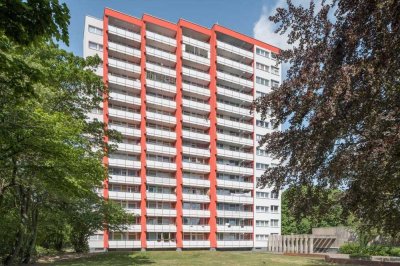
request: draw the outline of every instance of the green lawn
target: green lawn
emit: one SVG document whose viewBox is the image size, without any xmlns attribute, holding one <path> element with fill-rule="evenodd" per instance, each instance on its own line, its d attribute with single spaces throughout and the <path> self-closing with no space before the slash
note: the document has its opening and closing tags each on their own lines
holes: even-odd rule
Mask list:
<svg viewBox="0 0 400 266">
<path fill-rule="evenodd" d="M 111 252 L 104 254 L 100 254 L 89 257 L 54 263 L 49 265 L 61 265 L 88 266 L 92 265 L 99 266 L 111 265 L 115 266 L 122 265 L 167 265 L 169 266 L 178 265 L 182 266 L 187 265 L 192 266 L 199 265 L 203 266 L 210 265 L 224 266 L 243 265 L 276 265 L 280 266 L 313 265 L 331 265 L 324 262 L 323 259 L 307 257 L 295 257 L 279 255 L 275 255 L 259 252 L 237 252 L 227 251 L 223 252 L 197 251 L 185 251 L 181 252 L 171 251 L 149 251 L 147 252 Z"/>
</svg>

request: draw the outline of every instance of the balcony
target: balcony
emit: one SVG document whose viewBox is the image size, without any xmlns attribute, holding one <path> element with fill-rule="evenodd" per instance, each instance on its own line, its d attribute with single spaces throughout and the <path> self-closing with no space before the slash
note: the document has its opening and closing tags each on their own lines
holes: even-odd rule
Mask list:
<svg viewBox="0 0 400 266">
<path fill-rule="evenodd" d="M 109 100 L 118 102 L 127 103 L 132 105 L 139 106 L 141 105 L 141 99 L 132 95 L 124 94 L 118 92 L 112 91 L 109 94 Z"/>
<path fill-rule="evenodd" d="M 210 202 L 210 197 L 207 195 L 188 194 L 187 194 L 183 192 L 182 196 L 184 201 L 195 202 L 203 203 L 204 202 Z"/>
<path fill-rule="evenodd" d="M 109 191 L 109 197 L 110 199 L 127 200 L 133 200 L 140 201 L 141 199 L 141 194 L 139 193 L 128 192 L 114 191 Z"/>
<path fill-rule="evenodd" d="M 210 105 L 207 103 L 203 103 L 195 101 L 188 99 L 183 98 L 182 100 L 183 106 L 189 109 L 197 110 L 203 112 L 209 113 L 210 111 Z"/>
<path fill-rule="evenodd" d="M 167 124 L 176 125 L 176 117 L 174 116 L 166 115 L 153 112 L 149 111 L 147 111 L 146 114 L 148 120 L 158 122 L 163 122 Z"/>
<path fill-rule="evenodd" d="M 206 128 L 210 127 L 210 121 L 207 119 L 202 118 L 190 115 L 183 114 L 182 117 L 182 121 L 185 123 L 194 125 L 198 126 L 202 126 Z"/>
<path fill-rule="evenodd" d="M 146 47 L 146 54 L 152 56 L 160 58 L 165 60 L 170 61 L 175 63 L 176 61 L 176 55 L 172 53 L 167 52 L 162 50 L 156 49 L 152 47 Z"/>
<path fill-rule="evenodd" d="M 194 132 L 186 130 L 183 130 L 182 133 L 183 138 L 186 138 L 198 141 L 209 142 L 210 142 L 210 135 L 202 133 Z"/>
<path fill-rule="evenodd" d="M 146 198 L 147 200 L 162 201 L 166 201 L 171 202 L 169 201 L 175 202 L 176 200 L 176 195 L 174 194 L 161 193 L 157 193 L 147 192 L 146 195 L 147 195 Z"/>
<path fill-rule="evenodd" d="M 231 74 L 219 71 L 217 71 L 217 78 L 223 80 L 243 86 L 250 88 L 253 88 L 253 81 L 232 75 Z"/>
<path fill-rule="evenodd" d="M 222 141 L 229 142 L 246 146 L 253 146 L 253 140 L 249 138 L 234 136 L 222 133 L 217 133 L 217 139 Z"/>
<path fill-rule="evenodd" d="M 139 161 L 135 161 L 123 159 L 111 158 L 108 159 L 110 167 L 111 166 L 115 166 L 131 168 L 136 169 L 141 169 L 141 162 Z"/>
<path fill-rule="evenodd" d="M 210 232 L 210 226 L 208 225 L 183 225 L 183 232 L 206 232 L 206 233 Z"/>
<path fill-rule="evenodd" d="M 172 224 L 170 225 L 169 225 L 147 224 L 146 227 L 147 231 L 150 232 L 176 232 L 176 226 Z"/>
<path fill-rule="evenodd" d="M 139 240 L 109 240 L 109 248 L 114 249 L 135 248 L 141 248 L 141 241 Z"/>
<path fill-rule="evenodd" d="M 227 165 L 219 163 L 217 163 L 217 171 L 230 173 L 242 175 L 253 175 L 253 168 L 250 168 L 241 166 Z"/>
<path fill-rule="evenodd" d="M 250 248 L 253 247 L 253 241 L 251 240 L 218 240 L 217 243 L 217 247 L 220 248 L 241 248 L 246 247 Z"/>
<path fill-rule="evenodd" d="M 190 186 L 202 187 L 206 187 L 209 188 L 210 186 L 210 181 L 207 179 L 199 179 L 183 177 L 183 185 Z"/>
<path fill-rule="evenodd" d="M 186 60 L 191 61 L 196 63 L 201 64 L 208 66 L 210 66 L 210 58 L 207 58 L 192 54 L 185 51 L 184 52 L 184 48 L 182 45 L 182 56 L 183 60 Z"/>
<path fill-rule="evenodd" d="M 254 53 L 243 49 L 218 40 L 217 41 L 217 47 L 229 52 L 242 56 L 246 57 L 250 59 L 253 59 L 254 55 L 252 54 Z"/>
<path fill-rule="evenodd" d="M 165 83 L 157 81 L 152 80 L 150 79 L 146 79 L 146 86 L 149 87 L 159 90 L 175 94 L 176 92 L 176 86 L 175 84 Z"/>
<path fill-rule="evenodd" d="M 109 124 L 108 127 L 109 129 L 116 130 L 122 134 L 122 135 L 129 136 L 139 137 L 141 136 L 141 132 L 140 129 L 133 128 L 129 127 L 121 126 L 122 125 Z"/>
<path fill-rule="evenodd" d="M 176 39 L 159 34 L 154 32 L 148 31 L 146 31 L 146 38 L 150 40 L 157 41 L 155 42 L 161 43 L 168 46 L 176 47 Z"/>
<path fill-rule="evenodd" d="M 194 155 L 204 157 L 210 157 L 210 150 L 208 149 L 197 148 L 188 146 L 182 146 L 182 150 L 184 154 Z"/>
<path fill-rule="evenodd" d="M 146 100 L 149 105 L 162 106 L 169 110 L 175 110 L 176 108 L 176 102 L 171 100 L 158 97 L 151 95 L 146 95 Z"/>
<path fill-rule="evenodd" d="M 109 67 L 113 67 L 120 70 L 123 70 L 123 72 L 119 73 L 120 74 L 125 74 L 124 71 L 133 73 L 140 75 L 141 71 L 141 67 L 138 65 L 133 64 L 126 61 L 119 60 L 114 58 L 108 58 L 108 63 Z"/>
<path fill-rule="evenodd" d="M 148 168 L 157 169 L 172 171 L 176 171 L 176 163 L 166 162 L 156 161 L 150 160 L 152 159 L 147 159 L 146 165 Z"/>
<path fill-rule="evenodd" d="M 141 121 L 141 114 L 128 111 L 127 111 L 111 108 L 110 107 L 108 111 L 110 117 L 114 117 L 123 119 L 131 121 L 131 120 L 140 121 Z"/>
<path fill-rule="evenodd" d="M 250 132 L 253 132 L 254 128 L 254 125 L 249 123 L 243 122 L 234 121 L 222 118 L 217 118 L 217 124 L 222 126 L 229 127 L 234 129 L 239 130 Z"/>
<path fill-rule="evenodd" d="M 150 248 L 174 248 L 176 247 L 176 243 L 175 240 L 168 240 L 151 241 L 148 240 L 147 243 L 147 247 Z"/>
<path fill-rule="evenodd" d="M 217 179 L 217 185 L 218 187 L 233 188 L 247 189 L 251 190 L 254 188 L 252 182 L 237 181 L 225 180 L 221 179 Z"/>
<path fill-rule="evenodd" d="M 186 83 L 182 83 L 182 87 L 183 91 L 184 91 L 195 94 L 203 96 L 210 97 L 210 90 L 207 88 L 201 87 L 191 84 Z"/>
<path fill-rule="evenodd" d="M 191 163 L 189 162 L 182 162 L 183 169 L 191 172 L 202 173 L 209 173 L 210 171 L 210 165 L 208 164 Z"/>
<path fill-rule="evenodd" d="M 219 56 L 217 56 L 217 63 L 233 68 L 234 68 L 242 72 L 247 72 L 245 73 L 253 74 L 253 67 L 236 61 L 232 60 Z"/>
<path fill-rule="evenodd" d="M 182 67 L 182 74 L 197 79 L 209 82 L 210 81 L 210 77 L 209 73 L 203 72 L 193 69 L 185 67 Z"/>
<path fill-rule="evenodd" d="M 90 249 L 99 248 L 104 248 L 104 240 L 90 240 L 89 238 L 89 245 Z"/>
<path fill-rule="evenodd" d="M 137 49 L 124 45 L 112 42 L 108 42 L 108 47 L 111 53 L 111 51 L 112 51 L 124 54 L 125 55 L 132 56 L 138 58 L 142 57 L 141 56 L 141 51 Z"/>
<path fill-rule="evenodd" d="M 251 211 L 237 211 L 221 210 L 217 210 L 217 217 L 235 218 L 253 218 L 253 212 Z"/>
<path fill-rule="evenodd" d="M 129 184 L 141 185 L 141 179 L 140 177 L 116 175 L 110 175 L 109 178 L 109 183 Z"/>
<path fill-rule="evenodd" d="M 209 43 L 201 41 L 198 40 L 187 36 L 182 36 L 182 39 L 183 43 L 192 45 L 209 51 L 210 49 L 210 47 Z"/>
<path fill-rule="evenodd" d="M 172 178 L 160 177 L 151 176 L 147 176 L 146 181 L 149 184 L 159 185 L 168 186 L 176 186 L 176 179 Z"/>
<path fill-rule="evenodd" d="M 146 130 L 146 134 L 150 136 L 157 137 L 161 139 L 170 139 L 175 140 L 176 138 L 176 132 L 174 131 L 170 131 L 154 128 L 147 127 Z"/>
<path fill-rule="evenodd" d="M 217 102 L 217 109 L 220 110 L 227 112 L 233 113 L 236 114 L 240 114 L 238 115 L 249 117 L 247 118 L 253 117 L 253 114 L 250 113 L 250 107 L 246 108 L 247 107 L 239 107 L 231 105 L 225 103 Z"/>
<path fill-rule="evenodd" d="M 159 65 L 148 62 L 146 62 L 146 69 L 147 71 L 151 71 L 159 73 L 165 75 L 170 76 L 175 78 L 176 76 L 176 71 L 177 70 L 173 69 L 163 66 Z"/>
<path fill-rule="evenodd" d="M 219 156 L 231 158 L 252 161 L 254 160 L 254 155 L 252 152 L 234 151 L 229 150 L 225 149 L 217 148 L 217 153 Z"/>
<path fill-rule="evenodd" d="M 158 144 L 147 144 L 146 147 L 147 151 L 153 153 L 165 155 L 176 155 L 176 148 L 174 147 L 163 146 Z"/>
<path fill-rule="evenodd" d="M 209 248 L 210 246 L 210 241 L 206 240 L 183 240 L 183 248 Z"/>
<path fill-rule="evenodd" d="M 147 208 L 146 212 L 147 216 L 152 216 L 169 217 L 176 217 L 176 210 L 174 209 L 157 209 Z"/>
<path fill-rule="evenodd" d="M 229 89 L 219 86 L 217 86 L 217 93 L 221 95 L 222 95 L 236 99 L 250 103 L 252 103 L 254 99 L 253 100 L 253 95 L 246 94 L 244 93 Z"/>
<path fill-rule="evenodd" d="M 193 210 L 183 209 L 182 212 L 183 212 L 183 216 L 188 217 L 210 217 L 210 211 L 208 210 Z"/>
<path fill-rule="evenodd" d="M 141 90 L 141 82 L 138 80 L 130 79 L 123 77 L 116 76 L 109 73 L 108 75 L 108 79 L 109 83 L 121 86 L 127 88 L 131 88 L 135 89 L 139 91 Z"/>
<path fill-rule="evenodd" d="M 108 33 L 111 34 L 115 35 L 128 39 L 133 40 L 137 42 L 141 42 L 141 38 L 140 34 L 130 31 L 114 26 L 110 25 L 108 25 Z"/>
<path fill-rule="evenodd" d="M 141 225 L 139 224 L 132 224 L 127 226 L 127 230 L 125 231 L 130 232 L 141 232 Z"/>
<path fill-rule="evenodd" d="M 232 195 L 218 195 L 217 193 L 217 201 L 219 202 L 236 203 L 249 204 L 253 204 L 254 199 L 250 195 L 248 196 L 244 194 Z"/>
<path fill-rule="evenodd" d="M 124 208 L 125 212 L 136 215 L 139 215 L 140 217 L 141 213 L 141 209 L 140 209 Z"/>
<path fill-rule="evenodd" d="M 229 232 L 236 233 L 234 232 L 241 233 L 252 233 L 253 231 L 253 226 L 246 226 L 222 225 L 217 225 L 217 232 Z"/>
</svg>

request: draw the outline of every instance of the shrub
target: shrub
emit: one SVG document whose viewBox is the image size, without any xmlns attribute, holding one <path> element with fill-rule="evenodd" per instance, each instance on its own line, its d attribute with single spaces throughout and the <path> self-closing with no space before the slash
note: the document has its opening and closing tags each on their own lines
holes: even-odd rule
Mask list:
<svg viewBox="0 0 400 266">
<path fill-rule="evenodd" d="M 354 243 L 350 243 L 348 244 L 342 245 L 339 249 L 339 253 L 352 255 L 350 256 L 353 257 L 374 256 L 400 256 L 400 247 L 394 247 L 379 245 L 361 246 L 360 244 Z"/>
</svg>

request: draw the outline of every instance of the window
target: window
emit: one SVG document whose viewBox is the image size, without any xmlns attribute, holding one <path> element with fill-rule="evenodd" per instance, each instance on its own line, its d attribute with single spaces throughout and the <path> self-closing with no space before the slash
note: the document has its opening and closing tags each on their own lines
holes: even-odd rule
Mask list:
<svg viewBox="0 0 400 266">
<path fill-rule="evenodd" d="M 279 206 L 273 205 L 271 205 L 271 212 L 276 213 L 278 212 Z"/>
<path fill-rule="evenodd" d="M 269 165 L 267 164 L 260 163 L 256 163 L 256 169 L 259 170 L 265 170 L 269 168 Z"/>
<path fill-rule="evenodd" d="M 263 240 L 268 240 L 268 235 L 264 234 L 256 234 L 256 240 L 262 241 Z"/>
<path fill-rule="evenodd" d="M 146 71 L 146 75 L 148 79 L 161 82 L 163 83 L 174 84 L 175 86 L 176 82 L 176 78 L 171 77 L 166 75 L 161 74 L 149 71 Z"/>
<path fill-rule="evenodd" d="M 89 25 L 88 29 L 90 33 L 93 33 L 98 35 L 102 35 L 103 33 L 102 29 Z"/>
<path fill-rule="evenodd" d="M 259 55 L 260 55 L 264 57 L 269 58 L 269 52 L 266 51 L 262 49 L 258 48 L 256 48 L 256 54 Z"/>
<path fill-rule="evenodd" d="M 266 86 L 269 86 L 269 80 L 259 77 L 256 77 L 256 83 Z"/>
<path fill-rule="evenodd" d="M 268 192 L 256 192 L 256 198 L 268 198 L 269 194 Z"/>
<path fill-rule="evenodd" d="M 276 60 L 277 59 L 277 55 L 275 53 L 271 53 L 271 59 Z"/>
<path fill-rule="evenodd" d="M 268 227 L 269 223 L 269 221 L 265 220 L 256 220 L 256 227 Z M 272 220 L 271 221 L 272 223 Z"/>
<path fill-rule="evenodd" d="M 265 121 L 259 120 L 257 120 L 256 123 L 256 125 L 260 127 L 269 128 L 269 123 Z"/>
<path fill-rule="evenodd" d="M 256 134 L 256 140 L 259 141 L 263 138 L 263 135 Z"/>
<path fill-rule="evenodd" d="M 256 94 L 257 99 L 259 97 L 263 97 L 267 95 L 266 93 L 261 92 L 257 91 Z"/>
<path fill-rule="evenodd" d="M 279 227 L 279 220 L 275 219 L 271 219 L 271 227 Z"/>
<path fill-rule="evenodd" d="M 265 150 L 263 150 L 259 148 L 256 149 L 256 154 L 260 156 L 264 156 L 267 157 L 268 155 Z"/>
<path fill-rule="evenodd" d="M 256 68 L 266 72 L 269 72 L 269 66 L 262 64 L 257 62 L 256 64 Z"/>
<path fill-rule="evenodd" d="M 208 58 L 208 54 L 207 50 L 196 47 L 191 45 L 185 44 L 185 51 L 192 54 L 205 58 Z"/>
<path fill-rule="evenodd" d="M 272 192 L 271 195 L 271 199 L 278 199 L 279 198 L 279 194 L 274 192 Z"/>
<path fill-rule="evenodd" d="M 271 80 L 271 85 L 274 89 L 275 88 L 279 86 L 279 82 L 274 80 Z"/>
<path fill-rule="evenodd" d="M 269 208 L 268 206 L 256 206 L 256 212 L 259 213 L 263 213 L 268 212 Z"/>
<path fill-rule="evenodd" d="M 89 41 L 89 48 L 94 50 L 101 51 L 103 50 L 103 46 L 100 44 L 92 42 Z"/>
<path fill-rule="evenodd" d="M 275 67 L 272 67 L 271 65 L 271 73 L 275 75 L 279 75 L 279 68 Z"/>
</svg>

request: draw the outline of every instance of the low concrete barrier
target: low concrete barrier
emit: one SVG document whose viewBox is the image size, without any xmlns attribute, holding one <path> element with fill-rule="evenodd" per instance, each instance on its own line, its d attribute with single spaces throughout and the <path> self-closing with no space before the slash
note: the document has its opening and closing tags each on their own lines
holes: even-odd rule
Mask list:
<svg viewBox="0 0 400 266">
<path fill-rule="evenodd" d="M 346 254 L 330 254 L 325 256 L 325 261 L 331 263 L 337 263 L 343 265 L 349 264 L 352 265 L 366 265 L 387 266 L 400 266 L 400 257 L 396 257 L 376 256 L 371 256 L 370 260 L 353 258 Z"/>
</svg>

